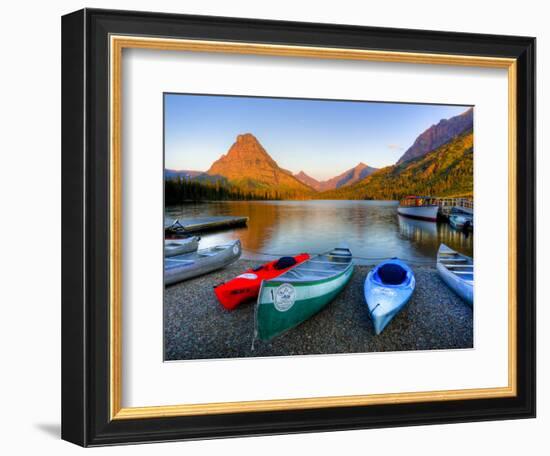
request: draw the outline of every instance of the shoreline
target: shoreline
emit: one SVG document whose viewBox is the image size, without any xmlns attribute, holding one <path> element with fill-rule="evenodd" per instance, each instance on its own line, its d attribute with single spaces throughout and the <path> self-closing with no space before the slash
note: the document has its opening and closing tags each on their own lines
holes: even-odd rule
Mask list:
<svg viewBox="0 0 550 456">
<path fill-rule="evenodd" d="M 167 287 L 164 294 L 164 336 L 166 361 L 300 355 L 406 351 L 417 350 L 473 348 L 473 313 L 471 308 L 459 298 L 440 280 L 435 267 L 427 266 L 412 266 L 418 283 L 411 300 L 380 335 L 376 336 L 363 298 L 363 282 L 372 265 L 356 265 L 352 278 L 343 291 L 319 313 L 295 328 L 268 342 L 256 340 L 253 347 L 255 302 L 244 303 L 232 311 L 227 311 L 218 303 L 212 290 L 213 286 L 234 277 L 249 268 L 261 265 L 261 261 L 240 259 L 230 266 L 207 275 Z"/>
<path fill-rule="evenodd" d="M 166 204 L 165 208 L 176 207 L 187 204 L 215 203 L 226 202 L 280 202 L 295 201 L 299 202 L 308 201 L 367 201 L 390 202 L 400 203 L 398 202 L 402 199 L 387 199 L 365 198 L 327 198 L 329 199 L 321 198 L 297 198 L 275 199 L 262 199 L 260 198 L 256 199 L 216 199 L 208 200 L 210 199 L 192 200 L 184 200 L 175 204 Z M 435 198 L 457 198 L 473 199 L 473 194 L 466 194 L 460 195 L 445 195 L 434 197 Z"/>
</svg>

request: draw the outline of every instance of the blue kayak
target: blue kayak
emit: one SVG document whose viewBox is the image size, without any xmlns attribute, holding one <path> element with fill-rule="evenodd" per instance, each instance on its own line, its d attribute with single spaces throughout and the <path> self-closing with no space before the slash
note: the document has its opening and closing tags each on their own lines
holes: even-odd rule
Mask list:
<svg viewBox="0 0 550 456">
<path fill-rule="evenodd" d="M 404 262 L 398 259 L 391 259 L 378 264 L 375 268 L 370 271 L 365 281 L 364 288 L 365 297 L 376 334 L 380 334 L 397 313 L 402 309 L 409 300 L 415 288 L 416 283 L 414 274 L 411 268 Z"/>
</svg>

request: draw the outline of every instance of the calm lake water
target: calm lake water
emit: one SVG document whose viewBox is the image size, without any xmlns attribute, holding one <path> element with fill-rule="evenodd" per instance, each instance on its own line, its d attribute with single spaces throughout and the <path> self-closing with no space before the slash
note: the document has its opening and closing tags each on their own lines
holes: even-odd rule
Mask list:
<svg viewBox="0 0 550 456">
<path fill-rule="evenodd" d="M 372 264 L 387 258 L 397 257 L 421 264 L 434 264 L 437 251 L 441 242 L 467 255 L 473 256 L 473 235 L 454 230 L 448 223 L 435 223 L 404 218 L 397 214 L 398 202 L 388 201 L 271 201 L 194 203 L 166 207 L 165 216 L 183 221 L 196 217 L 218 215 L 249 216 L 248 227 L 201 235 L 200 248 L 222 243 L 234 239 L 240 239 L 243 246 L 243 258 L 269 260 L 276 256 L 303 252 L 314 253 L 325 252 L 343 242 L 347 243 L 358 263 Z"/>
</svg>

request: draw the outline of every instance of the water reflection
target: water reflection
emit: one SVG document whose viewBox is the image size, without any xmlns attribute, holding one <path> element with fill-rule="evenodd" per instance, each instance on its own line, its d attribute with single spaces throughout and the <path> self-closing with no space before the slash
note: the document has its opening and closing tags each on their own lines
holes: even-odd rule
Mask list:
<svg viewBox="0 0 550 456">
<path fill-rule="evenodd" d="M 444 243 L 452 248 L 469 256 L 473 256 L 473 237 L 471 233 L 453 229 L 448 223 L 437 223 L 412 219 L 398 215 L 399 230 L 401 236 L 413 241 L 411 246 L 421 256 L 431 255 L 436 252 L 440 244 Z"/>
<path fill-rule="evenodd" d="M 314 253 L 327 251 L 340 242 L 346 242 L 360 262 L 373 263 L 380 259 L 396 256 L 407 259 L 434 261 L 439 244 L 443 242 L 468 255 L 473 255 L 473 236 L 454 230 L 447 224 L 438 224 L 405 218 L 397 215 L 397 202 L 383 201 L 264 201 L 258 202 L 217 202 L 166 207 L 166 216 L 183 220 L 201 216 L 218 215 L 249 216 L 248 226 L 223 232 L 204 234 L 201 243 L 204 247 L 239 238 L 244 246 L 243 257 L 267 259 L 272 255 L 292 254 L 304 251 Z"/>
</svg>

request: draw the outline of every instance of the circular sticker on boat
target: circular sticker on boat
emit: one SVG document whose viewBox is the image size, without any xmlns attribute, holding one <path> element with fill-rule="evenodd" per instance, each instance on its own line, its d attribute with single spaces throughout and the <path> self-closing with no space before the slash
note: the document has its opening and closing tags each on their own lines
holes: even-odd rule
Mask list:
<svg viewBox="0 0 550 456">
<path fill-rule="evenodd" d="M 276 289 L 274 297 L 274 305 L 277 310 L 283 312 L 288 310 L 294 305 L 296 298 L 296 289 L 290 284 L 286 283 L 281 285 Z"/>
<path fill-rule="evenodd" d="M 258 278 L 259 277 L 255 274 L 251 273 L 244 273 L 236 277 L 245 279 L 254 280 Z"/>
<path fill-rule="evenodd" d="M 235 244 L 233 247 L 233 252 L 236 256 L 239 252 L 239 248 L 238 244 Z"/>
</svg>

